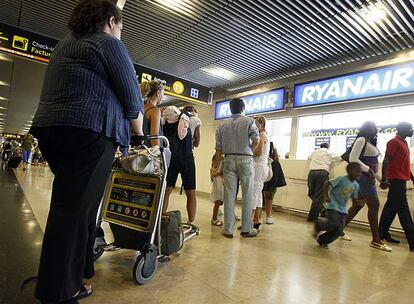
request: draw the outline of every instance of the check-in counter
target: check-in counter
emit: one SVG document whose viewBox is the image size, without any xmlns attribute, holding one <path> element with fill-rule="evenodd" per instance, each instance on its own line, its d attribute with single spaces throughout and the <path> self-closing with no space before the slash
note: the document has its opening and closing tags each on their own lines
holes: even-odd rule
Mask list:
<svg viewBox="0 0 414 304">
<path fill-rule="evenodd" d="M 281 160 L 287 183 L 287 186 L 282 188 L 278 188 L 273 204 L 279 206 L 285 209 L 302 212 L 309 212 L 311 201 L 307 194 L 308 189 L 307 184 L 307 177 L 309 170 L 309 161 L 303 160 Z M 345 175 L 346 162 L 341 162 L 341 163 L 333 165 L 330 172 L 330 178 Z M 411 214 L 413 214 L 414 207 L 413 186 L 410 180 L 407 184 L 408 191 L 407 192 L 408 203 L 410 208 Z M 377 182 L 377 187 L 380 203 L 379 217 L 387 198 L 387 190 L 380 189 Z M 368 224 L 367 213 L 367 207 L 365 206 L 357 215 L 354 220 L 359 223 Z M 397 215 L 391 227 L 391 228 L 402 229 Z M 349 206 L 352 204 L 349 201 Z M 411 169 L 413 171 L 413 165 Z"/>
</svg>

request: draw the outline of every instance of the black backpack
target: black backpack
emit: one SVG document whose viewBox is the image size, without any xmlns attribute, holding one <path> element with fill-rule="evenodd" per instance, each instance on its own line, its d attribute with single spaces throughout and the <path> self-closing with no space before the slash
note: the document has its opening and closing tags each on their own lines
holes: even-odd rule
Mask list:
<svg viewBox="0 0 414 304">
<path fill-rule="evenodd" d="M 172 156 L 172 158 L 183 158 L 188 155 L 192 154 L 193 147 L 192 136 L 190 129 L 189 128 L 185 138 L 181 140 L 178 136 L 178 126 L 181 116 L 185 113 L 181 113 L 179 117 L 177 122 L 171 123 L 165 122 L 163 127 L 163 131 L 164 135 L 168 138 L 170 144 L 170 148 Z"/>
</svg>

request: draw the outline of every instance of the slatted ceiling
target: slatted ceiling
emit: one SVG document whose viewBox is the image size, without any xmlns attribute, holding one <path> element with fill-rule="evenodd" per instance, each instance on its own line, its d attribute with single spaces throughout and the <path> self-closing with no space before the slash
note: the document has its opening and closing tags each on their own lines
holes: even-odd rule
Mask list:
<svg viewBox="0 0 414 304">
<path fill-rule="evenodd" d="M 1 22 L 3 22 L 7 23 L 11 25 L 15 25 L 18 23 L 21 1 L 19 0 L 1 0 L 0 13 L 0 18 Z"/>
<path fill-rule="evenodd" d="M 23 28 L 31 30 L 31 31 L 40 33 L 53 38 L 60 39 L 64 37 L 68 33 L 67 24 L 70 16 L 77 2 L 76 0 L 57 0 L 51 1 L 29 0 L 22 0 L 22 9 L 20 22 L 19 26 Z"/>
<path fill-rule="evenodd" d="M 182 0 L 183 5 L 179 10 L 167 9 L 155 0 L 127 0 L 123 12 L 124 21 L 123 40 L 127 46 L 133 61 L 205 85 L 224 89 L 235 90 L 350 62 L 362 60 L 414 47 L 414 0 L 226 0 Z M 16 24 L 22 2 L 20 26 L 59 39 L 67 33 L 66 24 L 77 0 L 40 1 L 36 0 L 1 0 L 0 18 L 4 22 Z M 383 20 L 371 24 L 365 16 L 362 9 L 369 4 L 375 4 L 381 2 L 387 15 Z M 213 76 L 200 69 L 216 66 L 230 70 L 237 75 L 231 81 Z"/>
</svg>

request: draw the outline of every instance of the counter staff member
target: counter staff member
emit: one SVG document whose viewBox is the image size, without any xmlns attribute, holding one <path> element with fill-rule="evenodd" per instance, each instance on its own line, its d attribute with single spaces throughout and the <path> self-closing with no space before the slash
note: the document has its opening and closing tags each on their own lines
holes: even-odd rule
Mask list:
<svg viewBox="0 0 414 304">
<path fill-rule="evenodd" d="M 397 125 L 397 135 L 388 142 L 382 167 L 382 173 L 381 188 L 385 189 L 388 185 L 389 190 L 387 200 L 384 206 L 380 220 L 379 227 L 380 238 L 392 243 L 399 243 L 399 241 L 392 238 L 389 232 L 389 229 L 397 213 L 408 242 L 410 251 L 414 251 L 414 226 L 407 201 L 406 188 L 406 181 L 411 180 L 414 184 L 414 177 L 410 170 L 410 151 L 405 138 L 413 136 L 413 129 L 411 124 L 407 122 L 402 122 Z"/>
<path fill-rule="evenodd" d="M 244 117 L 245 105 L 242 99 L 237 98 L 230 101 L 230 109 L 232 116 L 221 125 L 216 131 L 216 148 L 215 163 L 214 167 L 216 167 L 221 158 L 222 154 L 225 154 L 223 169 L 224 187 L 224 195 L 223 199 L 224 205 L 224 230 L 223 235 L 228 238 L 232 238 L 235 221 L 235 205 L 238 180 L 240 180 L 243 195 L 242 200 L 242 220 L 241 237 L 257 237 L 258 231 L 252 227 L 252 216 L 251 216 L 253 193 L 253 153 L 259 142 L 259 132 L 254 120 L 245 116 Z"/>
<path fill-rule="evenodd" d="M 33 121 L 33 134 L 39 139 L 39 145 L 55 176 L 52 193 L 50 209 L 44 236 L 35 295 L 42 303 L 75 303 L 79 299 L 89 296 L 92 292 L 92 287 L 82 282 L 84 278 L 89 279 L 94 275 L 93 250 L 95 235 L 97 210 L 107 182 L 117 146 L 129 146 L 131 131 L 140 134 L 143 104 L 134 68 L 125 45 L 120 41 L 122 26 L 121 12 L 111 0 L 78 1 L 68 24 L 71 34 L 59 42 L 54 51 L 46 71 L 39 106 Z"/>
<path fill-rule="evenodd" d="M 338 162 L 342 160 L 341 157 L 336 155 L 329 150 L 329 143 L 322 143 L 319 149 L 315 150 L 309 157 L 310 163 L 310 170 L 308 176 L 308 195 L 312 200 L 312 204 L 309 212 L 307 221 L 311 222 L 315 221 L 318 217 L 323 207 L 324 201 L 324 186 L 325 182 L 329 180 L 329 170 L 332 162 Z"/>
</svg>

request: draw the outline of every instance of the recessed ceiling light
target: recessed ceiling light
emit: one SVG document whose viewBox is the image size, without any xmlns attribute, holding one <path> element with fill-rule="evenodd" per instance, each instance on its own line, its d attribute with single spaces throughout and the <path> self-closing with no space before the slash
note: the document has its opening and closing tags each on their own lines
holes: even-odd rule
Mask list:
<svg viewBox="0 0 414 304">
<path fill-rule="evenodd" d="M 229 80 L 233 80 L 231 79 L 235 78 L 236 74 L 231 71 L 228 70 L 217 66 L 212 66 L 208 67 L 200 68 L 202 69 L 200 70 L 209 74 L 217 77 L 222 78 Z"/>
<path fill-rule="evenodd" d="M 371 4 L 367 6 L 365 11 L 364 13 L 366 20 L 372 23 L 380 21 L 385 18 L 387 14 L 386 13 L 384 7 L 382 3 L 378 3 L 376 4 Z"/>
</svg>

